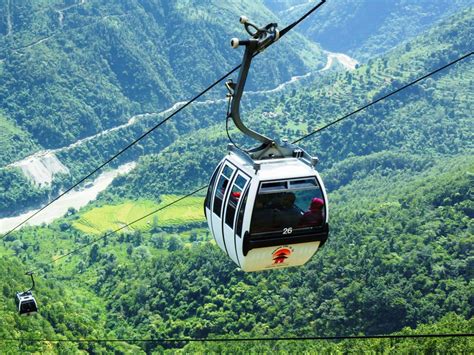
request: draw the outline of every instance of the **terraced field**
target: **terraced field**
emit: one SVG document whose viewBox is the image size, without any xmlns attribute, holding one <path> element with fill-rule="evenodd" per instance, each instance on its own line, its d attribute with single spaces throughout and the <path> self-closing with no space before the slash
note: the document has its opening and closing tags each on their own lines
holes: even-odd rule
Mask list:
<svg viewBox="0 0 474 355">
<path fill-rule="evenodd" d="M 114 230 L 160 208 L 182 197 L 178 195 L 161 195 L 162 200 L 159 204 L 153 201 L 147 200 L 129 201 L 116 205 L 108 205 L 92 209 L 82 214 L 80 218 L 72 224 L 74 227 L 84 232 L 94 234 L 99 234 L 109 230 Z M 203 214 L 203 197 L 195 197 L 193 196 L 179 202 L 128 227 L 131 230 L 148 230 L 154 226 L 161 227 L 180 226 L 192 223 L 205 221 Z"/>
</svg>

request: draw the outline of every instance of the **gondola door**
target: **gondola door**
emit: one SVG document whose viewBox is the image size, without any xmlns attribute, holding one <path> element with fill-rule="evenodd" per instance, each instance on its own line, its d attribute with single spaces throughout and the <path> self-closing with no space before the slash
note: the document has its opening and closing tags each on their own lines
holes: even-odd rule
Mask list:
<svg viewBox="0 0 474 355">
<path fill-rule="evenodd" d="M 214 236 L 215 240 L 219 247 L 227 253 L 227 251 L 223 233 L 223 223 L 225 203 L 223 202 L 227 200 L 231 185 L 230 183 L 236 170 L 228 161 L 225 161 L 221 171 L 217 179 L 216 185 L 214 189 L 213 196 L 211 203 L 212 210 L 211 215 L 212 232 Z"/>
<path fill-rule="evenodd" d="M 239 170 L 232 181 L 231 188 L 227 196 L 225 209 L 223 215 L 223 230 L 225 246 L 227 253 L 232 260 L 240 266 L 240 262 L 238 258 L 236 235 L 236 222 L 237 212 L 241 205 L 243 194 L 246 189 L 250 179 Z"/>
</svg>

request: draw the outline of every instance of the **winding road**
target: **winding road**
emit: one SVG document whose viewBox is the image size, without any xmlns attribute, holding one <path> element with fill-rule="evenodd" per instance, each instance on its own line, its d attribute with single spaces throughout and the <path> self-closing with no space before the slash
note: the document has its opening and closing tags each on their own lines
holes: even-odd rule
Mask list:
<svg viewBox="0 0 474 355">
<path fill-rule="evenodd" d="M 12 32 L 13 27 L 11 15 L 11 0 L 7 0 L 7 4 L 6 6 L 7 12 L 6 16 L 7 24 L 7 31 L 6 36 L 9 36 Z"/>
<path fill-rule="evenodd" d="M 64 26 L 63 25 L 64 16 L 64 12 L 70 9 L 84 4 L 86 0 L 82 0 L 78 3 L 76 3 L 60 9 L 55 10 L 58 12 L 59 18 L 58 17 L 60 27 Z"/>
<path fill-rule="evenodd" d="M 163 116 L 173 112 L 187 103 L 187 101 L 180 101 L 163 111 L 157 112 L 140 113 L 129 118 L 126 123 L 107 129 L 96 134 L 79 140 L 67 146 L 55 149 L 43 150 L 37 152 L 19 161 L 7 165 L 7 167 L 19 167 L 27 176 L 32 177 L 34 182 L 38 184 L 51 184 L 54 174 L 52 173 L 49 180 L 42 177 L 35 181 L 35 171 L 28 171 L 30 166 L 36 169 L 39 162 L 41 161 L 54 159 L 54 156 L 58 153 L 70 150 L 92 140 L 100 138 L 108 134 L 121 130 L 134 124 L 145 118 L 156 115 Z M 282 91 L 288 86 L 300 80 L 309 76 L 327 71 L 337 62 L 341 63 L 346 70 L 354 70 L 358 62 L 345 54 L 324 51 L 327 56 L 326 65 L 318 71 L 298 76 L 294 76 L 289 80 L 272 89 L 249 92 L 245 94 L 260 95 L 264 95 L 271 94 Z M 226 98 L 220 99 L 212 99 L 201 101 L 197 101 L 191 104 L 195 106 L 208 105 L 227 102 Z M 64 172 L 61 168 L 59 172 Z"/>
</svg>

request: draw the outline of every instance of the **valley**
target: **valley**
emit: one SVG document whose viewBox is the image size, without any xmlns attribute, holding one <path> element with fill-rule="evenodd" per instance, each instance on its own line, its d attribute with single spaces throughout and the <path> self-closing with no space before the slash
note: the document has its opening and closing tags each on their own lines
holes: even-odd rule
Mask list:
<svg viewBox="0 0 474 355">
<path fill-rule="evenodd" d="M 302 267 L 244 274 L 216 245 L 202 213 L 205 189 L 173 203 L 208 183 L 217 162 L 225 155 L 229 137 L 243 148 L 256 146 L 232 125 L 225 131 L 226 100 L 223 85 L 190 106 L 71 193 L 52 204 L 32 224 L 2 236 L 20 217 L 9 212 L 31 213 L 176 109 L 240 60 L 241 52 L 229 49 L 228 39 L 244 33 L 236 22 L 242 12 L 259 21 L 289 23 L 311 4 L 303 0 L 277 0 L 229 2 L 130 0 L 106 1 L 25 0 L 25 7 L 9 1 L 12 32 L 0 6 L 0 102 L 0 210 L 0 353 L 121 353 L 146 354 L 203 353 L 474 353 L 474 309 L 472 305 L 474 222 L 474 132 L 472 123 L 474 78 L 473 54 L 474 7 L 464 0 L 408 4 L 402 1 L 382 2 L 385 12 L 376 11 L 378 2 L 330 0 L 297 29 L 256 58 L 242 105 L 242 116 L 248 126 L 267 136 L 294 141 L 462 56 L 467 58 L 297 143 L 320 160 L 317 167 L 328 192 L 330 234 L 327 243 Z M 19 317 L 14 295 L 30 286 L 27 270 L 34 270 L 39 313 L 30 317 Z M 51 38 L 18 54 L 10 50 L 54 34 Z M 359 336 L 363 338 L 308 340 L 302 338 Z M 27 8 L 44 11 L 33 19 Z M 393 336 L 389 339 L 369 338 L 376 335 Z M 70 7 L 61 17 L 56 10 Z M 424 9 L 419 17 L 409 11 Z M 109 14 L 128 15 L 103 19 Z"/>
<path fill-rule="evenodd" d="M 121 130 L 137 123 L 146 118 L 161 119 L 172 113 L 188 102 L 182 101 L 174 104 L 162 112 L 148 113 L 137 114 L 128 119 L 127 123 L 107 129 L 92 136 L 81 139 L 67 146 L 55 149 L 41 150 L 19 161 L 10 164 L 3 168 L 14 167 L 18 167 L 35 185 L 44 186 L 50 186 L 56 174 L 69 174 L 69 170 L 57 157 L 58 153 L 62 153 L 66 154 L 69 150 L 77 148 L 86 143 L 94 143 L 94 140 L 100 140 L 110 133 L 117 133 Z M 288 81 L 278 85 L 276 88 L 251 92 L 246 95 L 258 95 L 260 100 L 265 99 L 268 95 L 275 94 L 284 90 L 288 87 L 303 79 L 313 76 L 331 69 L 332 66 L 338 63 L 343 66 L 345 70 L 354 70 L 357 61 L 341 53 L 336 53 L 326 52 L 327 56 L 327 62 L 323 68 L 314 73 L 310 73 L 300 76 L 294 76 Z M 56 208 L 52 206 L 51 211 L 42 218 L 42 213 L 36 216 L 31 223 L 33 225 L 38 225 L 42 223 L 47 223 L 53 221 L 52 216 L 61 217 L 64 213 L 64 209 L 70 207 L 78 209 L 80 207 L 84 206 L 83 201 L 92 201 L 89 197 L 77 202 L 76 197 L 81 193 L 85 193 L 77 190 L 71 192 L 72 196 L 62 201 L 61 206 Z M 36 211 L 36 208 L 30 211 L 24 212 L 17 216 L 13 216 L 0 219 L 0 232 L 5 232 Z M 228 99 L 207 99 L 209 100 L 193 102 L 192 106 L 196 107 L 214 105 L 225 105 Z M 95 181 L 91 183 L 98 188 L 97 193 L 109 186 Z M 125 173 L 122 167 L 115 171 L 119 173 Z M 23 206 L 23 210 L 27 210 L 29 206 Z M 104 177 L 100 177 L 96 180 L 102 181 Z M 134 160 L 133 164 L 138 163 Z"/>
</svg>

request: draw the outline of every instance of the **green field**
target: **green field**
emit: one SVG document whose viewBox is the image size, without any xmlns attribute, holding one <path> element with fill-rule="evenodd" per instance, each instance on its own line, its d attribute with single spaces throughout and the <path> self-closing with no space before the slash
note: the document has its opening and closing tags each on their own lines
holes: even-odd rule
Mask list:
<svg viewBox="0 0 474 355">
<path fill-rule="evenodd" d="M 160 204 L 149 200 L 127 201 L 117 205 L 108 205 L 92 209 L 82 214 L 78 220 L 73 223 L 74 227 L 84 232 L 94 234 L 99 234 L 108 230 L 114 230 L 162 207 L 182 197 L 177 195 L 162 195 Z M 205 219 L 203 215 L 203 197 L 189 197 L 128 227 L 129 230 L 148 230 L 154 225 L 161 227 L 179 226 L 195 222 L 203 222 Z"/>
</svg>

